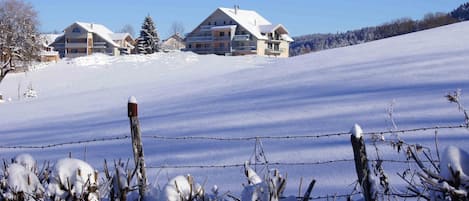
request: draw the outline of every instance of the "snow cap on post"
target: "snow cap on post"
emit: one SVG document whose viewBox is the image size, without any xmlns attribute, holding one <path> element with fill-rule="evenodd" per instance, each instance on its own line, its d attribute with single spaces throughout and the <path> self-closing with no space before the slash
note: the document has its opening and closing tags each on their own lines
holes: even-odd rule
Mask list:
<svg viewBox="0 0 469 201">
<path fill-rule="evenodd" d="M 359 138 L 361 138 L 363 134 L 362 128 L 357 124 L 355 124 L 352 129 L 351 132 L 352 136 L 353 136 L 358 139 Z"/>
<path fill-rule="evenodd" d="M 138 116 L 138 107 L 136 98 L 134 96 L 130 96 L 128 102 L 128 116 L 130 117 L 134 117 Z"/>
</svg>

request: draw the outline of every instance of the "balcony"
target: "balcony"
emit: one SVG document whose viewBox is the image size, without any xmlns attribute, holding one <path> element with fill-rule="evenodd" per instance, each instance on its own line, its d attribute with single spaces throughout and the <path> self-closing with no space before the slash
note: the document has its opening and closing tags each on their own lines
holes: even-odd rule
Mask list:
<svg viewBox="0 0 469 201">
<path fill-rule="evenodd" d="M 213 37 L 213 40 L 216 41 L 229 41 L 232 39 L 228 36 L 220 36 L 222 37 L 219 36 L 217 37 Z"/>
<path fill-rule="evenodd" d="M 187 37 L 186 40 L 186 41 L 191 42 L 207 41 L 212 41 L 213 39 L 213 37 L 211 36 L 195 36 L 191 37 Z"/>
<path fill-rule="evenodd" d="M 211 28 L 214 26 L 210 25 L 201 25 L 200 27 L 200 31 L 211 31 Z"/>
<path fill-rule="evenodd" d="M 283 48 L 279 48 L 281 49 L 265 49 L 265 54 L 280 54 L 286 51 L 285 50 L 284 48 Z"/>
<path fill-rule="evenodd" d="M 246 35 L 235 35 L 233 39 L 235 41 L 249 41 L 250 39 L 250 35 L 248 34 L 244 34 Z"/>
<path fill-rule="evenodd" d="M 256 46 L 235 46 L 237 47 L 233 47 L 233 51 L 255 51 L 257 50 Z"/>
<path fill-rule="evenodd" d="M 89 47 L 87 45 L 87 43 L 65 43 L 65 48 L 85 48 Z"/>
</svg>

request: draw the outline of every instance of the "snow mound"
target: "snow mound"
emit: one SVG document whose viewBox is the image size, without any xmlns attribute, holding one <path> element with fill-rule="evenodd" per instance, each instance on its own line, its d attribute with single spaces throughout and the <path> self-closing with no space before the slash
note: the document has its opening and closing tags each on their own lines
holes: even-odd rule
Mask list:
<svg viewBox="0 0 469 201">
<path fill-rule="evenodd" d="M 440 166 L 441 170 L 440 175 L 444 178 L 449 181 L 456 181 L 456 177 L 455 179 L 453 175 L 459 172 L 461 181 L 463 184 L 465 181 L 468 186 L 469 184 L 469 176 L 468 178 L 469 170 L 469 154 L 465 151 L 455 146 L 449 145 L 444 151 L 441 160 Z"/>
<path fill-rule="evenodd" d="M 86 196 L 86 194 L 89 193 L 88 199 L 98 197 L 93 195 L 93 193 L 88 192 L 88 189 L 92 189 L 98 186 L 97 179 L 97 174 L 93 168 L 87 163 L 78 159 L 66 158 L 58 161 L 55 165 L 52 174 L 51 182 L 48 187 L 47 192 L 47 196 L 55 196 L 63 199 L 70 195 L 70 194 L 74 195 L 78 198 Z M 83 191 L 86 193 L 82 195 Z"/>
<path fill-rule="evenodd" d="M 92 66 L 96 67 L 97 66 L 108 65 L 112 64 L 115 57 L 110 56 L 105 54 L 96 53 L 89 56 L 75 58 L 70 61 L 70 63 L 72 63 L 78 66 Z"/>
</svg>

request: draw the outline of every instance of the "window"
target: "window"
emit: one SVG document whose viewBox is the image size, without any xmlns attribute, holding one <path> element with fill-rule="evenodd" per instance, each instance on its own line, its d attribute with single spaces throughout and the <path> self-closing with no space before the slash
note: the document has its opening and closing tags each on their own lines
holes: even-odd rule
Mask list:
<svg viewBox="0 0 469 201">
<path fill-rule="evenodd" d="M 219 32 L 219 36 L 222 37 L 224 36 L 225 32 Z"/>
<path fill-rule="evenodd" d="M 272 49 L 273 46 L 272 43 L 268 43 L 268 49 Z"/>
<path fill-rule="evenodd" d="M 214 25 L 218 25 L 217 24 L 215 20 Z"/>
<path fill-rule="evenodd" d="M 224 21 L 223 24 L 226 25 L 226 21 Z"/>
<path fill-rule="evenodd" d="M 211 22 L 208 22 L 208 25 L 211 25 Z"/>
<path fill-rule="evenodd" d="M 274 44 L 274 50 L 278 50 L 276 51 L 280 50 L 279 45 L 280 44 Z"/>
<path fill-rule="evenodd" d="M 192 48 L 192 44 L 189 44 L 188 47 L 190 50 Z"/>
<path fill-rule="evenodd" d="M 72 33 L 80 33 L 81 32 L 79 28 L 77 27 L 75 27 L 72 31 Z"/>
</svg>

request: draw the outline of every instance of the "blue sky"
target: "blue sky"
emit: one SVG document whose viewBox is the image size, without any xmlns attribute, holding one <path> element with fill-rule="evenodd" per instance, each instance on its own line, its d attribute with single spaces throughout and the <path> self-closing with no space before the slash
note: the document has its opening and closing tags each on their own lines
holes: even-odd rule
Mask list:
<svg viewBox="0 0 469 201">
<path fill-rule="evenodd" d="M 177 21 L 183 24 L 186 32 L 189 32 L 218 7 L 232 7 L 236 4 L 242 9 L 255 10 L 273 23 L 280 23 L 286 26 L 292 36 L 296 36 L 314 33 L 335 33 L 370 26 L 378 25 L 398 18 L 409 17 L 413 19 L 420 19 L 428 12 L 447 12 L 451 11 L 468 0 L 329 0 L 293 0 L 289 1 L 283 0 L 189 0 L 174 1 L 162 0 L 80 0 L 28 0 L 38 12 L 41 23 L 40 31 L 44 32 L 61 31 L 75 21 L 92 22 L 102 24 L 114 31 L 118 31 L 126 24 L 131 24 L 137 35 L 145 16 L 149 14 L 154 20 L 158 31 L 162 38 L 169 36 L 171 24 Z"/>
</svg>

